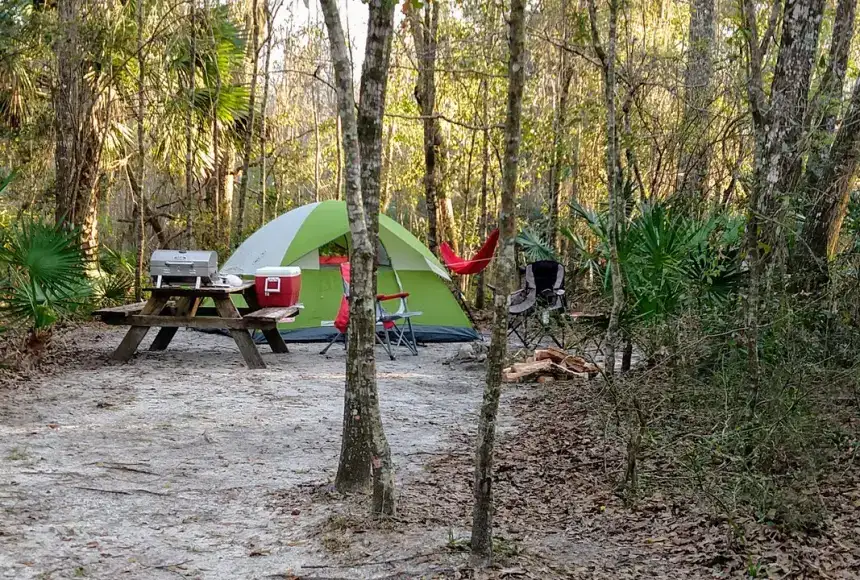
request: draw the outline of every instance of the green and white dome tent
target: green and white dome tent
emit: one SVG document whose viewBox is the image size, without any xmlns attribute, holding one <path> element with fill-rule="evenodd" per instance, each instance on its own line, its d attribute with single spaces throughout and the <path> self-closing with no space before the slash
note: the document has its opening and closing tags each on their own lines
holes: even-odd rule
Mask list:
<svg viewBox="0 0 860 580">
<path fill-rule="evenodd" d="M 250 277 L 260 268 L 275 266 L 298 266 L 302 271 L 301 302 L 304 308 L 294 322 L 279 325 L 281 333 L 287 342 L 313 342 L 330 340 L 336 332 L 331 324 L 338 310 L 342 295 L 342 286 L 339 264 L 349 255 L 350 235 L 345 201 L 324 201 L 298 207 L 267 223 L 243 242 L 221 268 L 221 273 Z M 417 340 L 424 342 L 459 342 L 479 339 L 478 334 L 445 283 L 450 279 L 444 267 L 420 241 L 397 222 L 380 213 L 378 292 L 385 293 L 408 292 L 409 309 L 423 314 L 412 319 Z M 399 303 L 391 302 L 392 309 Z"/>
</svg>

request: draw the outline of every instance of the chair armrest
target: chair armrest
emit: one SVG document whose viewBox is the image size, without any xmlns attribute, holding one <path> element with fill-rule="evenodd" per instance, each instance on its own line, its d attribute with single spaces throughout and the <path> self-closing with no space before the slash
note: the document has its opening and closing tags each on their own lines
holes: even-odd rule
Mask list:
<svg viewBox="0 0 860 580">
<path fill-rule="evenodd" d="M 378 294 L 375 298 L 379 301 L 387 301 L 397 299 L 407 298 L 410 294 L 407 292 L 403 292 L 399 293 L 387 295 L 385 294 Z"/>
</svg>

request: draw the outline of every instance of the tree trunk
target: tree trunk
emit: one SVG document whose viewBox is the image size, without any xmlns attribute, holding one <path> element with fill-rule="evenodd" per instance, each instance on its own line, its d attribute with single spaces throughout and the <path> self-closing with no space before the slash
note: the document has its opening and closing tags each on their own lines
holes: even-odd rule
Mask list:
<svg viewBox="0 0 860 580">
<path fill-rule="evenodd" d="M 317 89 L 315 83 L 312 87 L 312 96 L 314 136 L 314 202 L 320 202 L 320 197 L 321 150 L 319 124 L 319 107 Z"/>
<path fill-rule="evenodd" d="M 369 16 L 364 61 L 362 68 L 357 124 L 360 147 L 362 190 L 365 215 L 372 240 L 377 240 L 379 231 L 379 213 L 382 170 L 383 124 L 393 29 L 394 7 L 395 3 L 388 0 L 374 0 L 369 3 Z M 374 261 L 376 258 L 377 244 L 373 242 Z M 376 289 L 376 276 L 373 280 L 374 293 Z"/>
<path fill-rule="evenodd" d="M 588 0 L 588 6 L 593 46 L 602 64 L 604 92 L 604 99 L 606 110 L 606 167 L 609 211 L 608 224 L 610 255 L 610 265 L 613 300 L 607 331 L 604 364 L 604 370 L 607 376 L 613 377 L 615 369 L 615 351 L 619 337 L 620 319 L 624 304 L 624 282 L 619 258 L 618 245 L 622 227 L 624 227 L 624 201 L 621 196 L 618 180 L 618 142 L 616 124 L 616 70 L 617 18 L 618 0 L 609 0 L 609 25 L 606 49 L 602 45 L 599 37 L 596 8 L 594 0 Z"/>
<path fill-rule="evenodd" d="M 567 23 L 567 0 L 562 0 L 561 15 L 561 25 L 563 29 L 563 46 L 558 48 L 559 60 L 558 97 L 555 102 L 555 108 L 553 122 L 553 140 L 549 173 L 549 210 L 547 239 L 551 247 L 558 250 L 558 239 L 559 217 L 561 202 L 561 177 L 566 149 L 565 145 L 567 133 L 567 109 L 570 83 L 573 75 L 573 68 L 569 60 L 568 51 L 566 47 L 569 41 L 569 27 Z"/>
<path fill-rule="evenodd" d="M 251 52 L 252 66 L 249 101 L 249 111 L 247 125 L 244 137 L 244 149 L 243 154 L 242 177 L 239 194 L 235 238 L 237 244 L 243 239 L 244 229 L 245 209 L 248 185 L 250 177 L 249 172 L 250 161 L 253 144 L 256 98 L 256 91 L 258 71 L 259 45 L 259 37 L 258 0 L 252 0 L 252 47 Z"/>
<path fill-rule="evenodd" d="M 758 252 L 763 265 L 771 269 L 783 266 L 787 248 L 787 232 L 793 228 L 793 223 L 787 223 L 789 202 L 794 194 L 800 174 L 806 143 L 803 130 L 813 63 L 816 54 L 818 35 L 822 18 L 823 0 L 786 0 L 783 16 L 783 28 L 779 52 L 771 86 L 770 102 L 758 134 L 759 164 L 754 174 L 755 202 L 754 211 L 759 219 L 758 239 L 753 250 Z"/>
<path fill-rule="evenodd" d="M 338 490 L 345 491 L 363 488 L 372 477 L 374 494 L 373 513 L 379 515 L 394 515 L 395 506 L 393 468 L 379 409 L 374 349 L 375 339 L 375 238 L 372 233 L 378 225 L 379 181 L 382 117 L 390 46 L 394 4 L 380 0 L 371 0 L 365 59 L 362 77 L 359 113 L 356 118 L 351 65 L 336 0 L 320 0 L 329 36 L 331 54 L 334 64 L 338 101 L 338 111 L 342 122 L 345 157 L 346 198 L 352 244 L 351 257 L 350 314 L 342 446 L 336 482 Z M 359 130 L 363 135 L 376 136 L 375 143 L 359 143 Z M 378 210 L 367 214 L 367 207 Z M 361 159 L 365 153 L 369 160 Z"/>
<path fill-rule="evenodd" d="M 222 142 L 220 160 L 220 165 L 218 171 L 218 185 L 220 204 L 221 223 L 224 237 L 218 241 L 223 241 L 229 249 L 232 245 L 232 228 L 235 176 L 234 170 L 235 164 L 235 145 L 230 135 L 224 135 L 222 127 Z"/>
<path fill-rule="evenodd" d="M 850 195 L 850 183 L 856 172 L 860 155 L 860 81 L 856 81 L 847 110 L 824 162 L 817 172 L 807 173 L 808 196 L 815 201 L 802 230 L 798 261 L 794 269 L 801 288 L 812 290 L 822 287 L 828 280 L 827 260 L 835 251 L 842 223 Z"/>
<path fill-rule="evenodd" d="M 811 121 L 812 146 L 807 164 L 807 179 L 819 179 L 835 134 L 837 117 L 843 102 L 843 90 L 847 68 L 849 51 L 853 35 L 856 10 L 856 0 L 839 0 L 834 20 L 827 66 L 822 76 L 818 90 L 812 103 Z"/>
<path fill-rule="evenodd" d="M 438 196 L 439 180 L 438 156 L 443 145 L 438 121 L 435 117 L 436 95 L 435 75 L 440 1 L 424 4 L 423 22 L 421 16 L 420 7 L 416 7 L 412 2 L 406 2 L 405 7 L 413 38 L 418 69 L 418 78 L 415 95 L 423 120 L 424 155 L 425 159 L 425 174 L 424 179 L 428 226 L 428 247 L 434 254 L 438 254 L 439 236 L 439 200 Z"/>
<path fill-rule="evenodd" d="M 854 26 L 856 2 L 849 0 L 839 0 L 837 8 L 828 61 L 818 92 L 812 104 L 814 119 L 810 128 L 812 147 L 807 163 L 803 188 L 807 210 L 800 243 L 795 250 L 792 268 L 798 287 L 812 291 L 826 284 L 829 279 L 827 261 L 834 251 L 848 197 L 848 187 L 855 170 L 856 162 L 852 134 L 856 129 L 857 116 L 856 87 L 837 133 L 837 116 L 842 104 L 842 96 L 849 52 Z"/>
<path fill-rule="evenodd" d="M 678 180 L 678 196 L 684 211 L 695 213 L 698 211 L 707 195 L 707 181 L 710 158 L 710 151 L 708 133 L 711 115 L 713 64 L 713 49 L 715 41 L 715 0 L 692 0 L 689 27 L 689 42 L 686 60 L 684 106 L 682 122 L 682 136 L 683 142 Z"/>
<path fill-rule="evenodd" d="M 522 98 L 525 79 L 525 0 L 512 0 L 509 22 L 510 58 L 508 68 L 508 108 L 505 129 L 506 146 L 503 179 L 502 205 L 499 217 L 500 233 L 500 246 L 496 268 L 498 291 L 494 298 L 494 323 L 487 361 L 486 383 L 480 415 L 475 459 L 474 500 L 471 545 L 473 555 L 485 565 L 492 562 L 493 460 L 496 424 L 503 367 L 507 349 L 508 304 L 515 274 L 516 203 L 518 166 L 521 135 Z"/>
<path fill-rule="evenodd" d="M 270 77 L 270 68 L 272 48 L 272 41 L 274 33 L 274 29 L 273 25 L 274 17 L 268 0 L 264 0 L 266 11 L 266 21 L 267 25 L 266 34 L 266 52 L 264 70 L 264 85 L 261 106 L 261 131 L 260 136 L 261 158 L 261 178 L 260 201 L 260 226 L 264 225 L 266 221 L 267 183 L 268 179 L 267 172 L 267 153 L 266 149 L 267 143 L 267 108 L 269 95 Z"/>
<path fill-rule="evenodd" d="M 98 185 L 100 159 L 102 147 L 102 137 L 96 127 L 109 119 L 98 121 L 95 114 L 96 95 L 94 89 L 98 74 L 85 60 L 81 43 L 82 15 L 88 13 L 87 2 L 79 0 L 62 0 L 57 3 L 59 30 L 54 46 L 57 62 L 57 86 L 53 94 L 56 138 L 55 145 L 55 188 L 56 193 L 55 218 L 57 225 L 82 226 L 82 243 L 90 254 L 86 258 L 91 259 L 95 250 L 92 246 L 95 236 L 99 198 Z M 109 117 L 111 108 L 108 104 L 105 116 Z"/>
<path fill-rule="evenodd" d="M 472 172 L 474 148 L 476 136 L 475 131 L 471 131 L 470 142 L 468 152 L 467 165 L 465 182 L 463 186 L 463 206 L 460 230 L 460 237 L 459 248 L 465 248 L 466 244 L 466 234 L 468 230 L 469 213 L 471 198 L 471 192 Z M 466 289 L 461 287 L 461 291 Z M 461 280 L 465 280 L 464 276 Z"/>
<path fill-rule="evenodd" d="M 336 153 L 337 157 L 336 174 L 336 190 L 335 199 L 341 200 L 343 196 L 343 171 L 342 130 L 340 117 L 338 115 L 336 122 Z"/>
<path fill-rule="evenodd" d="M 213 214 L 214 226 L 214 235 L 215 239 L 220 240 L 222 235 L 221 224 L 221 211 L 223 195 L 222 192 L 222 180 L 221 175 L 223 163 L 220 147 L 221 135 L 220 124 L 215 115 L 215 111 L 213 110 L 212 128 L 213 174 L 212 188 L 213 194 L 210 198 L 210 208 Z"/>
<path fill-rule="evenodd" d="M 143 9 L 143 0 L 138 0 L 136 5 L 137 21 L 137 49 L 138 71 L 137 118 L 137 177 L 139 188 L 136 198 L 137 214 L 136 226 L 137 242 L 137 257 L 135 265 L 135 297 L 139 302 L 142 298 L 141 289 L 141 282 L 144 270 L 144 258 L 146 237 L 145 220 L 145 206 L 146 202 L 145 187 L 145 135 L 144 130 L 145 96 L 145 67 L 143 47 L 143 28 L 144 24 Z"/>
<path fill-rule="evenodd" d="M 393 154 L 394 138 L 396 127 L 396 123 L 394 119 L 389 120 L 388 131 L 386 136 L 385 153 L 382 182 L 382 186 L 380 196 L 380 209 L 381 213 L 386 213 L 390 202 L 391 195 L 390 191 L 391 183 L 391 166 Z"/>
<path fill-rule="evenodd" d="M 98 266 L 98 260 L 99 238 L 98 225 L 99 205 L 103 188 L 103 179 L 98 179 L 90 195 L 83 212 L 80 227 L 82 256 L 85 263 L 88 275 L 93 276 L 97 274 Z"/>
<path fill-rule="evenodd" d="M 190 58 L 189 67 L 187 105 L 185 124 L 185 201 L 187 205 L 186 220 L 186 248 L 191 249 L 193 232 L 192 223 L 192 210 L 194 206 L 193 183 L 194 160 L 193 121 L 194 97 L 196 88 L 196 35 L 197 31 L 196 14 L 196 0 L 190 0 Z"/>
<path fill-rule="evenodd" d="M 480 208 L 479 232 L 482 243 L 487 238 L 487 199 L 488 187 L 489 155 L 489 131 L 487 126 L 488 120 L 488 83 L 487 79 L 482 79 L 482 122 L 483 130 Z M 475 304 L 476 309 L 481 310 L 485 307 L 485 276 L 484 271 L 478 274 Z"/>
</svg>

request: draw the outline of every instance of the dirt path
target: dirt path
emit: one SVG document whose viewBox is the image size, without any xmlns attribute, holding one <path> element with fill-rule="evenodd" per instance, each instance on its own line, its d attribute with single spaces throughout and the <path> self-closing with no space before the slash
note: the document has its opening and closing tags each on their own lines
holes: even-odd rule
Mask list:
<svg viewBox="0 0 860 580">
<path fill-rule="evenodd" d="M 105 357 L 119 343 L 123 331 L 94 326 L 81 329 L 70 337 L 90 361 L 77 361 L 79 367 L 0 393 L 0 578 L 187 578 L 226 579 L 263 578 L 300 570 L 303 564 L 326 562 L 327 554 L 307 536 L 326 514 L 297 508 L 289 512 L 273 506 L 272 494 L 333 479 L 340 443 L 344 351 L 337 346 L 328 357 L 318 356 L 318 345 L 294 345 L 290 355 L 264 354 L 267 370 L 247 372 L 231 339 L 181 330 L 167 353 L 142 353 L 128 365 L 111 364 Z M 415 358 L 404 353 L 396 362 L 380 358 L 379 375 L 383 417 L 401 480 L 417 473 L 425 461 L 444 450 L 451 435 L 473 430 L 483 382 L 480 370 L 442 364 L 455 353 L 458 345 L 432 345 Z"/>
</svg>

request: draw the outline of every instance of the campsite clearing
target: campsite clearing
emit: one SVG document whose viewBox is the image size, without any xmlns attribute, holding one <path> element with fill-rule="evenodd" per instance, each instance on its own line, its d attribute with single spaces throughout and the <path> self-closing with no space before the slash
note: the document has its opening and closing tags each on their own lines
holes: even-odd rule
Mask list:
<svg viewBox="0 0 860 580">
<path fill-rule="evenodd" d="M 282 510 L 273 504 L 279 492 L 332 481 L 339 454 L 344 380 L 344 350 L 337 345 L 326 358 L 317 354 L 320 345 L 292 345 L 289 356 L 263 352 L 266 370 L 247 371 L 230 337 L 180 330 L 166 352 L 141 352 L 127 365 L 107 360 L 125 330 L 94 324 L 59 337 L 80 356 L 58 373 L 0 391 L 0 494 L 5 512 L 0 538 L 0 577 L 23 578 L 72 578 L 79 568 L 87 578 L 176 578 L 176 566 L 188 578 L 261 578 L 329 559 L 309 532 L 330 514 L 320 509 Z M 466 434 L 474 427 L 482 390 L 482 372 L 440 364 L 457 350 L 458 345 L 438 345 L 421 349 L 420 355 L 378 360 L 382 412 L 401 483 L 419 473 L 427 459 L 444 452 L 449 436 Z M 442 526 L 419 542 L 444 545 L 448 530 Z"/>
</svg>

